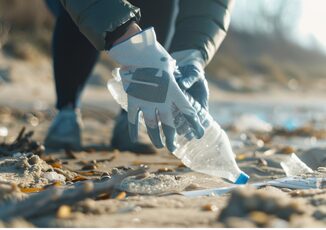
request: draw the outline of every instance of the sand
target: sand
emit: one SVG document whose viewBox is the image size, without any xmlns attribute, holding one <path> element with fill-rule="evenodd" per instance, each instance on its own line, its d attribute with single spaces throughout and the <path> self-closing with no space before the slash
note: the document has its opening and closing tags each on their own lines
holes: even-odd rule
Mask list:
<svg viewBox="0 0 326 230">
<path fill-rule="evenodd" d="M 103 85 L 88 87 L 83 97 L 82 111 L 85 125 L 83 136 L 84 145 L 89 147 L 87 151 L 73 152 L 73 157 L 64 151 L 48 152 L 40 157 L 27 153 L 18 154 L 12 157 L 0 156 L 0 205 L 4 202 L 18 202 L 34 194 L 29 192 L 22 192 L 21 188 L 46 188 L 54 183 L 53 178 L 60 178 L 62 187 L 71 185 L 78 174 L 88 179 L 97 180 L 104 176 L 109 176 L 124 168 L 144 164 L 149 166 L 149 172 L 141 176 L 127 179 L 117 186 L 115 195 L 101 200 L 87 199 L 72 206 L 71 213 L 64 218 L 59 218 L 56 213 L 41 215 L 36 218 L 25 220 L 17 219 L 10 222 L 1 222 L 0 226 L 72 227 L 326 227 L 326 189 L 322 188 L 303 191 L 270 187 L 255 189 L 248 187 L 219 196 L 209 196 L 189 198 L 177 193 L 181 191 L 230 186 L 228 182 L 221 179 L 194 172 L 182 166 L 180 161 L 163 149 L 152 155 L 137 154 L 115 150 L 109 147 L 114 118 L 119 109 Z M 300 93 L 279 92 L 274 89 L 266 95 L 261 92 L 243 95 L 217 90 L 216 86 L 210 84 L 211 92 L 211 112 L 226 130 L 231 140 L 238 164 L 243 171 L 250 175 L 250 183 L 286 177 L 280 163 L 293 152 L 312 169 L 324 175 L 326 163 L 326 139 L 322 134 L 326 130 L 324 110 L 320 105 L 325 99 L 319 95 L 308 95 L 300 104 Z M 45 59 L 38 65 L 6 59 L 1 62 L 2 67 L 12 69 L 11 73 L 13 81 L 0 85 L 0 127 L 7 127 L 9 132 L 5 142 L 12 142 L 23 125 L 35 132 L 34 139 L 42 142 L 55 112 L 53 107 L 54 95 L 54 87 L 50 76 L 51 70 L 49 60 Z M 231 123 L 242 115 L 251 112 L 266 119 L 274 129 L 262 132 L 247 130 L 242 127 L 238 131 Z M 287 123 L 285 118 L 300 117 L 299 124 L 305 123 L 312 129 L 301 131 L 295 127 L 293 132 L 282 132 L 275 127 L 285 127 Z M 108 75 L 108 70 L 101 66 L 94 71 L 103 75 Z M 58 161 L 61 168 L 53 167 L 49 157 Z M 143 141 L 149 140 L 142 128 Z M 126 192 L 126 196 L 116 196 L 122 191 Z M 312 98 L 313 104 L 306 103 Z M 0 142 L 5 140 L 0 136 Z"/>
</svg>

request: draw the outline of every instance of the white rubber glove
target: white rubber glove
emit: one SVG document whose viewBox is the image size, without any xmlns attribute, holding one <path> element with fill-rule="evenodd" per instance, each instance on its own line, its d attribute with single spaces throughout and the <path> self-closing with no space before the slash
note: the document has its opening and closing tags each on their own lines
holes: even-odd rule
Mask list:
<svg viewBox="0 0 326 230">
<path fill-rule="evenodd" d="M 200 119 L 201 123 L 204 127 L 208 127 L 209 125 L 206 115 L 208 111 L 208 100 L 209 94 L 208 85 L 205 76 L 204 69 L 205 63 L 203 59 L 202 55 L 200 51 L 195 49 L 189 49 L 172 53 L 171 55 L 177 62 L 179 69 L 179 74 L 175 75 L 178 83 L 181 89 L 187 94 L 188 101 L 190 102 L 197 112 L 197 114 Z M 181 114 L 177 114 L 175 124 L 177 131 L 178 135 L 184 135 L 190 140 L 195 136 L 186 119 L 185 120 Z"/>
<path fill-rule="evenodd" d="M 177 69 L 175 61 L 161 45 L 157 42 L 154 29 L 150 28 L 142 32 L 115 46 L 108 52 L 111 57 L 121 65 L 120 74 L 124 88 L 128 96 L 128 109 L 129 131 L 130 137 L 132 141 L 137 141 L 138 135 L 139 112 L 142 111 L 147 129 L 148 134 L 152 142 L 158 149 L 164 146 L 161 139 L 159 128 L 159 121 L 161 122 L 162 128 L 166 141 L 166 146 L 172 153 L 175 149 L 174 141 L 175 133 L 173 111 L 178 110 L 183 114 L 192 127 L 194 133 L 197 138 L 202 138 L 204 131 L 195 110 L 187 100 L 177 83 L 175 79 L 174 73 Z"/>
</svg>

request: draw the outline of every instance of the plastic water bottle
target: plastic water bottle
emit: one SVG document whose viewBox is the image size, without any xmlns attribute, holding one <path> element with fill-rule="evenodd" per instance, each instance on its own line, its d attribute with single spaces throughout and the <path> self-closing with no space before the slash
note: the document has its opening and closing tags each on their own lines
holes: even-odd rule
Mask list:
<svg viewBox="0 0 326 230">
<path fill-rule="evenodd" d="M 186 95 L 188 99 L 193 105 L 197 111 L 200 119 L 205 129 L 205 133 L 203 137 L 199 139 L 193 138 L 194 136 L 189 125 L 188 126 L 185 118 L 176 111 L 173 111 L 175 119 L 175 124 L 178 130 L 178 134 L 175 141 L 177 145 L 177 148 L 173 154 L 183 162 L 183 164 L 195 171 L 213 176 L 216 176 L 224 178 L 236 184 L 246 184 L 249 178 L 248 175 L 240 170 L 235 160 L 235 156 L 232 150 L 230 142 L 225 132 L 201 106 L 190 95 Z M 108 81 L 107 86 L 113 97 L 121 106 L 121 107 L 127 111 L 127 104 L 128 106 L 127 95 L 123 88 L 118 68 L 113 71 L 114 79 Z"/>
</svg>

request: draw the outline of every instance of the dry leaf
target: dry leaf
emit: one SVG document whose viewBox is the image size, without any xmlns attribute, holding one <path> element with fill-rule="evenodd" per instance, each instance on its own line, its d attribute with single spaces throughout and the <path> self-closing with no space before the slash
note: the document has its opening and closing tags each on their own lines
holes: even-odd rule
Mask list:
<svg viewBox="0 0 326 230">
<path fill-rule="evenodd" d="M 218 207 L 215 205 L 209 204 L 205 204 L 207 205 L 202 206 L 202 210 L 205 211 L 213 211 L 214 212 L 218 210 Z"/>
<path fill-rule="evenodd" d="M 33 193 L 40 192 L 44 190 L 44 188 L 20 188 L 20 191 L 24 193 Z"/>
<path fill-rule="evenodd" d="M 125 199 L 127 194 L 125 193 L 127 192 L 120 192 L 115 198 L 115 199 L 120 200 Z"/>
<path fill-rule="evenodd" d="M 58 168 L 61 169 L 62 168 L 62 164 L 58 162 L 54 162 L 56 163 L 49 164 L 54 168 Z"/>
<path fill-rule="evenodd" d="M 236 160 L 242 160 L 246 159 L 246 154 L 238 154 L 240 155 L 236 155 Z"/>
<path fill-rule="evenodd" d="M 82 176 L 77 176 L 75 177 L 70 181 L 75 182 L 87 180 L 87 178 Z"/>
<path fill-rule="evenodd" d="M 295 149 L 294 148 L 290 146 L 285 146 L 287 147 L 282 147 L 284 148 L 280 149 L 280 153 L 287 154 L 291 154 L 295 152 Z"/>
</svg>

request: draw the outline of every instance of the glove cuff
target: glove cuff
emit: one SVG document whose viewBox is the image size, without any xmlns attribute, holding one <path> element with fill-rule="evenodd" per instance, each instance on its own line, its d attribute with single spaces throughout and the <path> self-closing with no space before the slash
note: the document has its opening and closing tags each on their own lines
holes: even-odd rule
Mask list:
<svg viewBox="0 0 326 230">
<path fill-rule="evenodd" d="M 187 49 L 189 50 L 178 51 L 171 54 L 171 55 L 176 61 L 178 66 L 180 67 L 190 65 L 195 65 L 195 66 L 200 68 L 203 69 L 205 65 L 205 62 L 202 54 L 199 50 L 193 49 Z"/>
<path fill-rule="evenodd" d="M 121 65 L 130 67 L 155 68 L 170 70 L 173 72 L 176 67 L 175 61 L 156 39 L 156 35 L 153 27 L 145 30 L 114 46 L 108 51 L 107 51 L 110 56 Z"/>
</svg>

